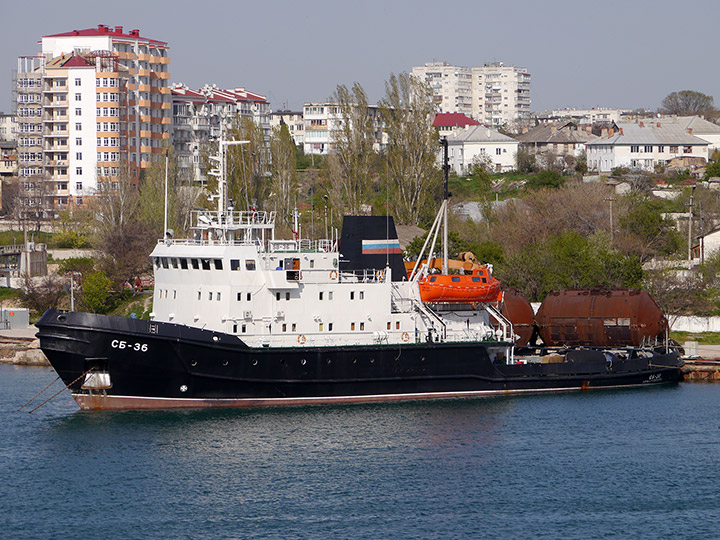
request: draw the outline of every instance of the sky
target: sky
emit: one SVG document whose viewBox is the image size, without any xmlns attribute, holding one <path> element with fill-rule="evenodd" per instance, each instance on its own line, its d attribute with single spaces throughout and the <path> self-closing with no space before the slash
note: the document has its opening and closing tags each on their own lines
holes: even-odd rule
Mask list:
<svg viewBox="0 0 720 540">
<path fill-rule="evenodd" d="M 0 41 L 0 111 L 10 112 L 12 75 L 18 56 L 37 54 L 41 36 L 104 25 L 140 30 L 140 35 L 169 43 L 171 82 L 182 82 L 195 89 L 209 82 L 224 88 L 242 87 L 268 97 L 272 109 L 299 109 L 304 102 L 328 100 L 338 84 L 361 83 L 373 103 L 382 97 L 388 76 L 434 60 L 471 67 L 494 61 L 526 68 L 531 74 L 532 111 L 568 107 L 657 108 L 665 95 L 678 90 L 694 90 L 713 96 L 720 107 L 720 73 L 715 64 L 720 3 L 716 0 L 607 0 L 603 1 L 569 0 L 452 0 L 366 0 L 362 2 L 311 0 L 218 1 L 212 0 L 137 1 L 35 0 L 30 4 L 11 2 L 0 9 L 5 22 Z"/>
</svg>

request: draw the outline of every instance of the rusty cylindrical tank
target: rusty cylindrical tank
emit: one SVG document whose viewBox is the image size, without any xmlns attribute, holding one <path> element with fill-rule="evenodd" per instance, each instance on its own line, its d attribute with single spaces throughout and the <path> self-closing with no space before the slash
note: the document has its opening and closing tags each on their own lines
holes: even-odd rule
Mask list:
<svg viewBox="0 0 720 540">
<path fill-rule="evenodd" d="M 654 339 L 663 340 L 668 328 L 667 320 L 661 310 L 647 291 L 631 289 L 569 289 L 560 291 L 552 291 L 543 301 L 535 317 L 541 338 L 547 346 L 568 345 L 611 346 L 637 346 Z"/>
<path fill-rule="evenodd" d="M 513 325 L 514 333 L 520 337 L 514 343 L 519 346 L 523 346 L 528 344 L 534 332 L 534 312 L 530 303 L 526 297 L 515 288 L 507 288 L 503 287 L 503 294 L 502 315 L 506 317 Z"/>
</svg>

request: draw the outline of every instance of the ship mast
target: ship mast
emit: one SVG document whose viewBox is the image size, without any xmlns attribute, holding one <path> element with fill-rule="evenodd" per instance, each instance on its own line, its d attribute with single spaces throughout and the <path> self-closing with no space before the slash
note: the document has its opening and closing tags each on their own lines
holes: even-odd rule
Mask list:
<svg viewBox="0 0 720 540">
<path fill-rule="evenodd" d="M 443 219 L 443 260 L 442 273 L 446 275 L 448 274 L 448 215 L 449 195 L 448 186 L 449 168 L 448 145 L 447 137 L 443 137 L 441 142 L 443 149 L 443 162 L 444 184 L 444 193 L 443 208 L 444 212 Z"/>
</svg>

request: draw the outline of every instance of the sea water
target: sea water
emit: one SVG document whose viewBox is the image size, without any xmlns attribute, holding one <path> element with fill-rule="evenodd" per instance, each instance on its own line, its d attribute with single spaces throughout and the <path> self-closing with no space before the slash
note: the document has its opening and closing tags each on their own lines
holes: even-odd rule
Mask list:
<svg viewBox="0 0 720 540">
<path fill-rule="evenodd" d="M 79 410 L 66 391 L 31 414 L 16 409 L 56 377 L 51 369 L 0 366 L 0 539 L 106 538 L 119 539 L 296 539 L 595 538 L 720 538 L 720 385 L 695 383 L 632 389 L 445 401 L 246 410 L 217 410 L 93 412 Z"/>
</svg>

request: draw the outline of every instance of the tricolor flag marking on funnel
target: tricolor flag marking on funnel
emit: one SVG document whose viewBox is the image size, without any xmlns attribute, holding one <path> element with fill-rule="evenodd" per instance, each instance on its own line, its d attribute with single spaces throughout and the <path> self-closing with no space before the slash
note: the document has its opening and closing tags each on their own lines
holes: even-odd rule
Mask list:
<svg viewBox="0 0 720 540">
<path fill-rule="evenodd" d="M 393 239 L 387 240 L 383 239 L 381 240 L 362 240 L 362 254 L 400 254 L 401 252 L 400 244 L 398 239 Z"/>
</svg>

